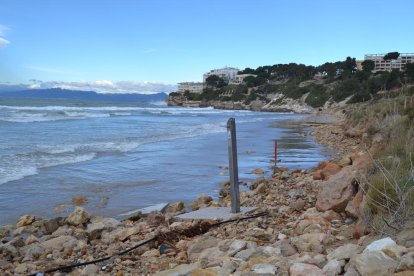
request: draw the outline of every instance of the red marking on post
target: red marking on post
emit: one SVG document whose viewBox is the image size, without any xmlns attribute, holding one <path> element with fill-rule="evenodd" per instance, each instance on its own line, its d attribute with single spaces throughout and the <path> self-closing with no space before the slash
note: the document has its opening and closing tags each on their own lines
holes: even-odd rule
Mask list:
<svg viewBox="0 0 414 276">
<path fill-rule="evenodd" d="M 274 146 L 274 154 L 275 166 L 277 162 L 277 142 L 275 139 Z"/>
</svg>

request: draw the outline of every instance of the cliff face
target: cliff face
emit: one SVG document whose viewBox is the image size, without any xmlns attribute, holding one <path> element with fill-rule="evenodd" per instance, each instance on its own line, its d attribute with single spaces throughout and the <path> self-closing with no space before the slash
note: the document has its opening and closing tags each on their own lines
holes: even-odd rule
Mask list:
<svg viewBox="0 0 414 276">
<path fill-rule="evenodd" d="M 173 95 L 168 97 L 168 106 L 198 107 L 213 107 L 217 109 L 238 110 L 250 110 L 254 111 L 275 112 L 285 112 L 306 113 L 310 113 L 314 111 L 314 108 L 311 107 L 304 102 L 304 99 L 300 99 L 296 100 L 288 98 L 282 98 L 280 94 L 268 95 L 267 100 L 256 99 L 252 101 L 248 104 L 242 102 L 226 101 L 218 100 L 204 101 L 195 101 L 187 100 L 185 96 L 180 94 L 181 95 Z"/>
</svg>

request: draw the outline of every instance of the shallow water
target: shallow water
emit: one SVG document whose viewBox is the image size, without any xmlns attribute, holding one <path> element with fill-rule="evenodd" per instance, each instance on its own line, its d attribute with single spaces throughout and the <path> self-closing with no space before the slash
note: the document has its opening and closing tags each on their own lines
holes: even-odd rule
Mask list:
<svg viewBox="0 0 414 276">
<path fill-rule="evenodd" d="M 108 105 L 63 103 L 59 101 L 18 103 L 13 105 L 3 101 L 0 106 L 0 225 L 14 223 L 19 216 L 28 213 L 43 217 L 65 215 L 71 211 L 71 200 L 74 195 L 84 195 L 89 199 L 86 208 L 90 213 L 112 216 L 158 203 L 182 200 L 189 202 L 202 193 L 217 196 L 220 181 L 228 180 L 228 164 L 226 123 L 229 117 L 236 118 L 239 169 L 240 179 L 248 181 L 257 178 L 250 172 L 255 168 L 263 168 L 270 175 L 273 156 L 273 140 L 278 139 L 280 165 L 292 168 L 310 168 L 322 160 L 330 152 L 315 143 L 314 138 L 308 135 L 309 129 L 298 127 L 272 127 L 275 123 L 289 119 L 300 119 L 302 115 L 282 113 L 269 113 L 191 108 L 181 108 L 151 105 L 143 106 L 120 106 L 112 103 Z"/>
</svg>

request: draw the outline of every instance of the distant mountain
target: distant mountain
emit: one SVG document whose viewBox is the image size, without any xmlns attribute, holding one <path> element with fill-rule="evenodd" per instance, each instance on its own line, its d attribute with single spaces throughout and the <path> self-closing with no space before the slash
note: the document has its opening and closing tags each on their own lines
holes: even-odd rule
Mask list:
<svg viewBox="0 0 414 276">
<path fill-rule="evenodd" d="M 162 101 L 166 101 L 168 96 L 166 93 L 146 94 L 128 93 L 130 94 L 103 94 L 92 91 L 67 90 L 59 88 L 54 88 L 50 89 L 32 89 L 28 90 L 14 91 L 0 92 L 0 97 L 25 98 L 50 99 L 65 99 L 88 100 L 98 101 L 121 102 L 139 102 Z"/>
</svg>

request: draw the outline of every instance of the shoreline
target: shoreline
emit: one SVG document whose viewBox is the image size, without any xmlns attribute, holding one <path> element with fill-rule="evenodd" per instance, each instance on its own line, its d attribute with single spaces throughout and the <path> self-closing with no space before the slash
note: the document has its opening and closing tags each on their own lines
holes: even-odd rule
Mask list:
<svg viewBox="0 0 414 276">
<path fill-rule="evenodd" d="M 241 206 L 258 206 L 257 212 L 268 211 L 268 216 L 221 226 L 210 230 L 205 234 L 186 239 L 159 244 L 155 242 L 136 249 L 126 256 L 119 256 L 109 261 L 78 268 L 74 270 L 74 275 L 105 274 L 175 275 L 200 273 L 195 275 L 243 275 L 243 273 L 266 273 L 282 275 L 305 275 L 299 273 L 325 273 L 344 270 L 345 263 L 349 262 L 347 271 L 360 270 L 358 263 L 354 263 L 347 258 L 329 258 L 330 254 L 345 246 L 354 255 L 360 254 L 363 248 L 370 243 L 373 239 L 365 235 L 364 228 L 359 234 L 355 232 L 358 227 L 358 219 L 343 210 L 333 210 L 319 205 L 322 187 L 337 175 L 354 169 L 358 170 L 364 166 L 364 156 L 357 153 L 360 149 L 360 140 L 347 136 L 340 121 L 319 124 L 311 121 L 312 133 L 319 144 L 336 148 L 339 157 L 334 160 L 322 162 L 325 166 L 319 166 L 310 170 L 288 170 L 282 167 L 269 179 L 258 178 L 248 191 L 240 191 Z M 23 216 L 15 226 L 0 227 L 0 235 L 3 243 L 0 247 L 0 253 L 4 258 L 1 264 L 4 271 L 17 274 L 32 273 L 75 262 L 80 260 L 87 261 L 116 253 L 131 247 L 138 243 L 152 238 L 161 233 L 186 229 L 197 224 L 193 221 L 182 221 L 172 218 L 183 211 L 185 205 L 181 202 L 177 202 L 167 207 L 164 213 L 155 212 L 145 216 L 140 215 L 121 221 L 110 218 L 92 217 L 80 206 L 66 218 L 59 217 L 45 221 L 36 220 L 33 216 Z M 201 195 L 190 206 L 194 209 L 218 206 L 228 204 L 227 183 L 222 183 L 222 203 L 215 201 L 210 196 Z"/>
<path fill-rule="evenodd" d="M 26 195 L 19 192 L 19 188 L 26 189 L 31 189 L 33 195 L 36 191 L 37 183 L 52 185 L 61 181 L 69 185 L 53 188 L 58 194 L 54 195 L 47 190 L 39 202 L 44 202 L 45 197 L 51 199 L 45 203 L 46 207 L 29 203 L 38 201 L 34 195 L 21 205 L 7 212 L 7 206 L 13 206 L 13 202 L 3 201 L 3 210 L 0 215 L 1 225 L 14 224 L 16 219 L 25 214 L 33 214 L 44 219 L 69 215 L 73 207 L 71 200 L 73 196 L 85 196 L 88 201 L 84 206 L 92 215 L 97 215 L 114 217 L 121 213 L 153 205 L 163 201 L 174 202 L 183 200 L 187 205 L 203 192 L 216 198 L 220 188 L 219 183 L 226 179 L 228 162 L 224 121 L 230 116 L 228 112 L 214 111 L 207 111 L 213 114 L 214 125 L 220 126 L 220 132 L 203 135 L 165 142 L 161 145 L 163 149 L 172 149 L 172 145 L 178 148 L 179 155 L 175 158 L 173 150 L 165 150 L 150 160 L 151 148 L 156 149 L 157 143 L 142 146 L 126 154 L 108 156 L 121 163 L 112 165 L 116 167 L 139 168 L 140 161 L 128 163 L 133 158 L 140 158 L 150 165 L 156 162 L 163 164 L 174 160 L 177 164 L 163 169 L 156 166 L 152 168 L 148 167 L 143 168 L 145 175 L 136 175 L 136 182 L 125 178 L 122 170 L 113 169 L 120 172 L 119 176 L 115 173 L 107 180 L 98 185 L 91 182 L 88 187 L 83 188 L 83 178 L 88 170 L 94 173 L 93 169 L 100 165 L 105 165 L 105 157 L 83 163 L 57 167 L 39 171 L 39 175 L 18 181 L 9 189 L 7 184 L 0 187 L 6 198 L 12 198 L 14 194 L 20 198 L 24 199 Z M 324 154 L 319 154 L 320 149 L 308 135 L 309 129 L 274 129 L 268 126 L 275 121 L 303 117 L 292 114 L 270 114 L 246 112 L 250 114 L 235 112 L 235 117 L 240 120 L 239 128 L 240 180 L 247 179 L 250 183 L 256 176 L 251 171 L 258 167 L 265 170 L 267 176 L 270 172 L 268 168 L 273 150 L 273 143 L 270 138 L 303 137 L 303 139 L 294 139 L 289 142 L 301 143 L 305 141 L 310 150 L 302 155 L 302 147 L 297 150 L 288 150 L 290 157 L 283 158 L 287 166 L 296 166 L 299 159 L 294 156 L 300 155 L 313 162 L 302 164 L 306 168 L 312 166 L 324 158 Z M 141 191 L 147 192 L 160 186 L 166 187 L 165 191 L 149 195 L 141 200 Z M 71 180 L 72 176 L 65 176 L 67 171 L 79 169 L 82 175 Z M 192 162 L 191 157 L 201 154 L 204 161 L 198 160 Z M 89 174 L 91 179 L 97 179 L 99 183 L 100 174 Z M 191 113 L 203 114 L 206 112 L 192 109 Z M 142 185 L 139 183 L 149 183 L 153 180 L 156 185 Z M 76 182 L 78 187 L 77 191 L 73 189 L 71 185 Z M 251 133 L 256 133 L 259 137 L 251 139 Z M 157 174 L 158 171 L 166 171 L 165 176 Z M 205 120 L 209 120 L 209 116 L 199 116 Z M 49 182 L 48 174 L 55 175 Z M 186 109 L 179 109 L 181 113 L 186 113 Z M 66 191 L 59 192 L 63 187 L 67 187 Z M 173 184 L 177 186 L 163 184 L 164 182 Z M 96 195 L 89 191 L 98 191 Z M 197 171 L 203 174 L 198 177 Z M 177 191 L 181 191 L 183 195 L 179 195 Z M 141 155 L 148 150 L 148 154 Z M 122 160 L 127 161 L 124 166 Z M 109 193 L 109 189 L 114 192 Z"/>
</svg>

